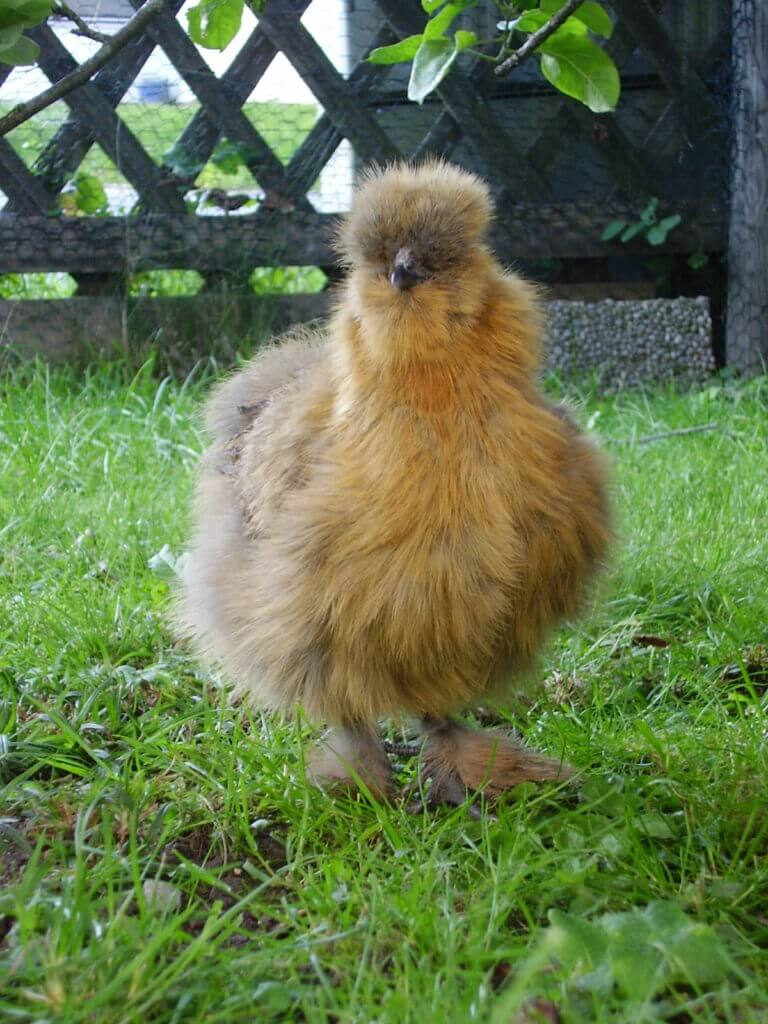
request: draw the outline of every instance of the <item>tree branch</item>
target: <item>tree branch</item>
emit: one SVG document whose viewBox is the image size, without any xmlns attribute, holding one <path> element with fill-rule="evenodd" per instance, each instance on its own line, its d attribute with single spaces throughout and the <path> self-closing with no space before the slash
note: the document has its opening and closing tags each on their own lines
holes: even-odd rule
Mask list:
<svg viewBox="0 0 768 1024">
<path fill-rule="evenodd" d="M 495 75 L 504 76 L 508 74 L 522 63 L 551 35 L 556 31 L 581 4 L 584 0 L 568 0 L 560 10 L 556 12 L 548 22 L 529 36 L 525 43 L 516 50 L 495 69 Z"/>
<path fill-rule="evenodd" d="M 112 40 L 112 36 L 93 29 L 82 19 L 78 13 L 71 8 L 62 0 L 57 0 L 53 9 L 53 17 L 57 16 L 73 22 L 76 27 L 74 34 L 86 37 L 102 43 L 106 43 Z"/>
<path fill-rule="evenodd" d="M 31 100 L 16 106 L 6 115 L 0 118 L 0 136 L 4 135 L 39 112 L 65 96 L 70 92 L 89 81 L 91 77 L 112 59 L 129 41 L 141 33 L 149 22 L 166 6 L 169 0 L 147 0 L 140 10 L 91 57 L 80 65 L 76 70 L 65 76 L 49 88 Z"/>
</svg>

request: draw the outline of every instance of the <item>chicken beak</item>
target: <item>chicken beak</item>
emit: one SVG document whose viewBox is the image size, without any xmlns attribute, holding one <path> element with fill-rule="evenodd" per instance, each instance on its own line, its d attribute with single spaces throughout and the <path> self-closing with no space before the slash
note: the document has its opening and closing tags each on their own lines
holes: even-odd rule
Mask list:
<svg viewBox="0 0 768 1024">
<path fill-rule="evenodd" d="M 423 274 L 416 269 L 416 262 L 413 253 L 406 249 L 400 249 L 393 260 L 393 269 L 390 275 L 390 284 L 400 291 L 408 291 L 423 280 Z"/>
</svg>

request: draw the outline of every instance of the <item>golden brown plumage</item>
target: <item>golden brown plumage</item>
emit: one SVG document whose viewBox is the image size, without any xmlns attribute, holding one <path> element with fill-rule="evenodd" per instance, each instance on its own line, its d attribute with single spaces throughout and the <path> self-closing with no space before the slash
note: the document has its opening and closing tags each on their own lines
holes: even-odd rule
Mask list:
<svg viewBox="0 0 768 1024">
<path fill-rule="evenodd" d="M 290 336 L 219 387 L 208 404 L 208 422 L 214 441 L 202 465 L 196 532 L 184 586 L 181 617 L 207 655 L 220 661 L 240 692 L 268 707 L 291 709 L 300 703 L 313 718 L 335 727 L 313 767 L 317 777 L 349 781 L 351 769 L 379 793 L 389 790 L 388 766 L 375 727 L 382 716 L 416 715 L 428 731 L 425 762 L 435 781 L 435 794 L 448 798 L 485 783 L 493 793 L 524 778 L 557 778 L 561 765 L 514 745 L 503 737 L 474 732 L 448 721 L 450 715 L 492 693 L 528 667 L 552 626 L 578 610 L 579 599 L 609 540 L 601 460 L 569 419 L 542 396 L 535 381 L 540 359 L 541 315 L 532 286 L 501 269 L 482 241 L 492 211 L 487 189 L 479 179 L 443 162 L 368 174 L 339 233 L 339 249 L 350 270 L 327 330 Z"/>
</svg>

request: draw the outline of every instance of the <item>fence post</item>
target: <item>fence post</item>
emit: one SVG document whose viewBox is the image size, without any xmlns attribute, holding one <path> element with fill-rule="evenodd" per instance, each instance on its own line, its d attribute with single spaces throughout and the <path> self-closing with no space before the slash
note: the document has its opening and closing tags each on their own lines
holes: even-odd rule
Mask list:
<svg viewBox="0 0 768 1024">
<path fill-rule="evenodd" d="M 768 62 L 768 4 L 763 0 L 733 0 L 733 135 L 731 157 L 731 194 L 728 263 L 729 276 L 726 333 L 726 362 L 744 374 L 760 373 L 768 364 Z"/>
</svg>

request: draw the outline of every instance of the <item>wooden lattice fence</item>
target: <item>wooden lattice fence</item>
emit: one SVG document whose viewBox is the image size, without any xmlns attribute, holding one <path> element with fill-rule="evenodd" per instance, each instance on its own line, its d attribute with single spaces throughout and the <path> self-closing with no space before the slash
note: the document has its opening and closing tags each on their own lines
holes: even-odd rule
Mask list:
<svg viewBox="0 0 768 1024">
<path fill-rule="evenodd" d="M 660 197 L 660 211 L 681 213 L 682 225 L 669 235 L 662 252 L 673 259 L 699 250 L 714 256 L 724 251 L 727 235 L 726 184 L 727 73 L 730 57 L 730 3 L 719 0 L 690 5 L 653 3 L 648 0 L 610 0 L 617 27 L 607 47 L 622 72 L 623 95 L 616 114 L 596 115 L 548 88 L 532 62 L 515 79 L 499 82 L 484 62 L 467 62 L 445 79 L 432 101 L 419 108 L 405 101 L 403 71 L 364 62 L 369 50 L 420 30 L 425 19 L 417 0 L 347 0 L 346 21 L 352 63 L 345 74 L 337 69 L 301 20 L 312 0 L 270 0 L 228 69 L 217 78 L 177 20 L 181 0 L 169 0 L 169 5 L 90 82 L 66 96 L 68 114 L 31 167 L 23 160 L 13 134 L 0 140 L 0 188 L 8 200 L 0 215 L 0 273 L 58 270 L 74 275 L 80 296 L 124 291 L 127 276 L 143 270 L 189 268 L 201 272 L 210 287 L 244 280 L 255 266 L 317 265 L 333 276 L 334 259 L 329 243 L 335 213 L 314 208 L 312 187 L 344 139 L 351 145 L 356 169 L 368 162 L 440 154 L 475 168 L 491 182 L 500 211 L 493 241 L 501 256 L 532 269 L 577 280 L 637 275 L 629 256 L 659 255 L 641 236 L 626 246 L 601 242 L 601 231 L 612 218 L 636 219 L 651 194 Z M 185 154 L 187 173 L 171 160 L 153 158 L 119 112 L 121 102 L 155 47 L 161 47 L 199 105 L 172 149 Z M 279 52 L 285 56 L 312 92 L 323 112 L 289 160 L 281 160 L 243 107 Z M 212 216 L 189 212 L 185 198 L 223 137 L 239 145 L 259 196 L 255 210 L 239 216 Z M 94 145 L 99 145 L 136 193 L 137 202 L 129 216 L 60 216 L 59 195 Z M 48 24 L 31 33 L 41 49 L 40 66 L 52 83 L 71 71 L 77 63 Z M 10 70 L 0 69 L 0 86 Z M 129 0 L 137 10 L 144 0 Z"/>
</svg>

